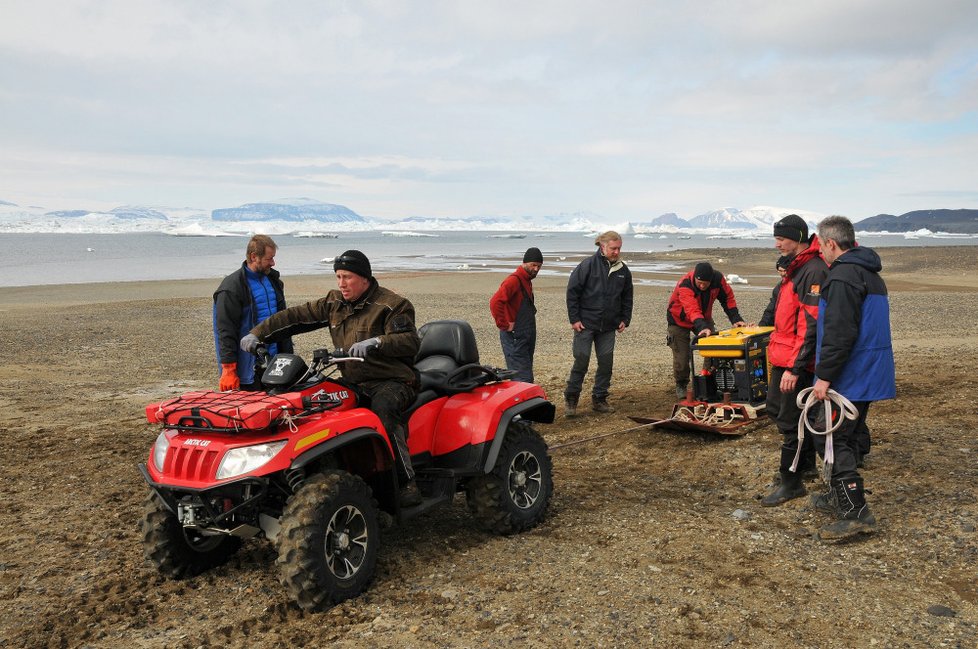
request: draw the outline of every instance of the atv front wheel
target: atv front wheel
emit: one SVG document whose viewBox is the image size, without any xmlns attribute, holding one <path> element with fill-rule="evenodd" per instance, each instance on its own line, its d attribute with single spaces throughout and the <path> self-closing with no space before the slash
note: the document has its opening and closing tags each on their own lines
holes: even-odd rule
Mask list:
<svg viewBox="0 0 978 649">
<path fill-rule="evenodd" d="M 523 531 L 537 525 L 545 516 L 553 489 L 550 460 L 544 440 L 526 422 L 516 421 L 509 425 L 493 470 L 488 474 L 472 479 L 467 486 L 467 504 L 480 526 L 488 531 L 505 535 Z"/>
<path fill-rule="evenodd" d="M 241 547 L 241 539 L 223 534 L 206 535 L 197 530 L 183 527 L 174 514 L 167 509 L 155 491 L 151 490 L 144 502 L 144 516 L 141 524 L 143 553 L 166 577 L 177 579 L 195 576 L 208 569 L 224 564 Z"/>
<path fill-rule="evenodd" d="M 339 602 L 356 596 L 366 588 L 374 576 L 379 538 L 378 513 L 369 488 L 361 478 L 342 471 L 330 471 L 311 477 L 289 501 L 282 516 L 277 561 L 281 581 L 300 608 L 310 611 L 322 611 Z"/>
</svg>

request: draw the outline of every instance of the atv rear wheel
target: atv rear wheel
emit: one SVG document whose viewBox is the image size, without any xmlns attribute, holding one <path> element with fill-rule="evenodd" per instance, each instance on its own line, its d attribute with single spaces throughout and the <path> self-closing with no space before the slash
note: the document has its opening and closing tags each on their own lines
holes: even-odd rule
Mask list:
<svg viewBox="0 0 978 649">
<path fill-rule="evenodd" d="M 480 526 L 488 531 L 505 535 L 523 531 L 537 525 L 545 516 L 553 489 L 550 460 L 545 441 L 526 422 L 516 421 L 509 425 L 493 470 L 488 474 L 472 479 L 467 486 L 467 504 Z"/>
<path fill-rule="evenodd" d="M 356 596 L 366 588 L 374 576 L 379 538 L 378 513 L 369 488 L 361 478 L 342 471 L 331 471 L 311 477 L 289 501 L 282 516 L 277 559 L 281 581 L 301 609 L 320 612 L 339 602 Z"/>
<path fill-rule="evenodd" d="M 144 502 L 144 516 L 141 524 L 143 553 L 166 577 L 177 579 L 195 576 L 208 569 L 224 564 L 241 547 L 241 539 L 223 534 L 205 535 L 195 529 L 183 527 L 172 512 L 167 509 L 155 491 L 151 490 Z"/>
</svg>

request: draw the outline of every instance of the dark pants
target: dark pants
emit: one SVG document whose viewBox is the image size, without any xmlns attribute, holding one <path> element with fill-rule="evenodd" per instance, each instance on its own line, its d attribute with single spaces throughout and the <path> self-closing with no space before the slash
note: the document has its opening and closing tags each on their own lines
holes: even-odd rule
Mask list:
<svg viewBox="0 0 978 649">
<path fill-rule="evenodd" d="M 522 382 L 533 383 L 533 358 L 535 350 L 536 337 L 535 306 L 529 299 L 524 299 L 517 313 L 513 331 L 500 331 L 500 341 L 507 368 L 516 372 L 515 379 Z"/>
<path fill-rule="evenodd" d="M 857 421 L 858 425 L 855 432 L 860 462 L 862 457 L 869 454 L 871 449 L 871 439 L 870 432 L 865 422 L 868 414 L 869 405 L 873 402 L 866 402 L 865 411 L 861 412 L 861 416 Z"/>
<path fill-rule="evenodd" d="M 797 426 L 802 411 L 797 405 L 796 398 L 799 391 L 813 384 L 813 373 L 804 371 L 799 374 L 795 389 L 789 392 L 781 392 L 780 387 L 781 378 L 788 368 L 771 366 L 765 410 L 768 417 L 775 423 L 782 435 L 780 471 L 788 472 L 798 449 Z M 815 466 L 815 449 L 812 435 L 806 433 L 798 466 L 799 471 Z"/>
<path fill-rule="evenodd" d="M 371 410 L 377 414 L 395 450 L 395 460 L 401 479 L 409 481 L 414 479 L 414 472 L 406 440 L 406 424 L 404 420 L 404 411 L 411 406 L 417 395 L 416 389 L 398 381 L 381 381 L 368 386 L 361 385 L 360 389 L 371 398 Z"/>
<path fill-rule="evenodd" d="M 859 477 L 857 466 L 860 456 L 857 432 L 861 426 L 865 426 L 865 420 L 871 402 L 852 402 L 859 414 L 855 420 L 844 419 L 843 424 L 833 434 L 833 446 L 834 458 L 832 479 L 848 480 Z M 818 453 L 824 457 L 825 437 L 818 434 L 815 438 L 815 446 Z"/>
<path fill-rule="evenodd" d="M 579 332 L 575 332 L 573 340 L 573 350 L 574 362 L 565 389 L 565 397 L 571 400 L 576 400 L 581 392 L 584 378 L 587 372 L 591 355 L 592 345 L 597 357 L 597 366 L 592 393 L 592 400 L 599 401 L 607 399 L 611 382 L 611 377 L 613 365 L 616 329 L 601 332 L 585 329 Z"/>
<path fill-rule="evenodd" d="M 674 379 L 677 386 L 687 387 L 690 380 L 690 357 L 691 339 L 694 331 L 675 325 L 668 325 L 666 342 L 673 354 L 673 367 Z M 715 334 L 716 328 L 714 321 L 709 321 L 709 327 Z"/>
</svg>

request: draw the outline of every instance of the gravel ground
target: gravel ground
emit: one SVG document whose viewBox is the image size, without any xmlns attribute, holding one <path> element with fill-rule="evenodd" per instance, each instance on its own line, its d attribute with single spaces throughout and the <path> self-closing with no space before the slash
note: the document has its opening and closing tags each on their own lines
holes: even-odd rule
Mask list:
<svg viewBox="0 0 978 649">
<path fill-rule="evenodd" d="M 547 520 L 522 536 L 495 537 L 476 530 L 462 498 L 384 533 L 375 581 L 365 594 L 321 614 L 306 614 L 290 604 L 279 584 L 269 543 L 253 539 L 225 566 L 187 581 L 164 581 L 142 557 L 138 529 L 145 486 L 135 467 L 144 460 L 158 431 L 144 422 L 144 404 L 193 389 L 215 387 L 209 297 L 216 280 L 0 289 L 0 432 L 4 501 L 0 522 L 0 596 L 6 602 L 0 624 L 0 644 L 12 647 L 282 647 L 330 643 L 337 647 L 483 647 L 492 644 L 557 647 L 856 647 L 978 647 L 978 561 L 975 418 L 978 286 L 972 274 L 978 248 L 881 248 L 891 293 L 899 398 L 874 405 L 869 418 L 875 447 L 864 475 L 881 531 L 858 543 L 828 545 L 814 535 L 825 519 L 801 499 L 771 510 L 758 505 L 777 470 L 779 435 L 771 425 L 759 425 L 742 437 L 636 430 L 552 451 L 555 492 Z M 672 404 L 669 352 L 664 343 L 665 286 L 639 286 L 633 325 L 618 339 L 611 415 L 592 414 L 537 427 L 551 446 L 634 427 L 628 416 L 667 416 Z M 381 281 L 414 301 L 420 322 L 449 317 L 467 319 L 475 326 L 484 363 L 502 364 L 486 302 L 502 276 L 473 273 L 381 277 Z M 536 370 L 539 383 L 558 402 L 570 363 L 570 332 L 563 304 L 564 277 L 541 277 L 537 284 L 540 331 Z M 677 265 L 708 258 L 724 271 L 749 278 L 750 287 L 734 286 L 743 312 L 759 318 L 774 279 L 772 250 L 673 253 Z M 286 279 L 291 303 L 317 296 L 330 277 Z M 298 339 L 304 354 L 320 344 L 316 333 Z M 676 273 L 644 279 L 676 279 Z"/>
</svg>

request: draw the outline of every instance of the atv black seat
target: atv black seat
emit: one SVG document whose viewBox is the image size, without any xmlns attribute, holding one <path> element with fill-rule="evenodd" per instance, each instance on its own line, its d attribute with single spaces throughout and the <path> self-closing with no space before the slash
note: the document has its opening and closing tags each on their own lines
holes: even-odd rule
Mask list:
<svg viewBox="0 0 978 649">
<path fill-rule="evenodd" d="M 420 386 L 421 392 L 430 389 L 441 390 L 446 377 L 459 368 L 467 365 L 478 364 L 479 356 L 474 332 L 468 322 L 457 320 L 440 320 L 425 324 L 419 330 L 421 341 L 415 364 L 420 376 Z"/>
</svg>

